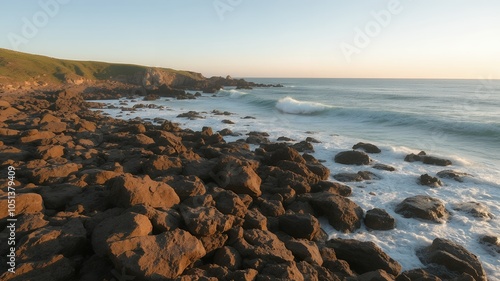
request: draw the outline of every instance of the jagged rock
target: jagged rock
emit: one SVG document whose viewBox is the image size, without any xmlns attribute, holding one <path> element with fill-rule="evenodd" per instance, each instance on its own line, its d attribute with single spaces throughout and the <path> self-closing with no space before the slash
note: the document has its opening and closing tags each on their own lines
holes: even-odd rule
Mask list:
<svg viewBox="0 0 500 281">
<path fill-rule="evenodd" d="M 293 237 L 298 238 L 302 238 L 312 240 L 318 233 L 321 230 L 319 222 L 315 217 L 309 214 L 286 214 L 279 217 L 279 229 L 284 232 Z"/>
<path fill-rule="evenodd" d="M 188 176 L 182 176 L 174 176 L 169 178 L 166 182 L 168 184 L 174 189 L 176 193 L 180 198 L 181 202 L 188 198 L 193 196 L 202 195 L 206 193 L 206 188 L 201 179 L 194 175 Z"/>
<path fill-rule="evenodd" d="M 271 262 L 280 262 L 293 261 L 294 257 L 290 251 L 286 248 L 284 243 L 273 233 L 267 230 L 253 229 L 244 230 L 243 237 L 239 238 L 232 246 L 246 259 L 260 259 Z"/>
<path fill-rule="evenodd" d="M 147 216 L 153 226 L 153 230 L 156 231 L 163 232 L 167 231 L 171 231 L 177 228 L 181 223 L 182 218 L 180 214 L 174 209 L 170 208 L 171 209 L 161 210 L 163 209 L 158 210 L 149 206 L 141 205 L 136 205 L 128 210 L 129 212 L 133 212 Z"/>
<path fill-rule="evenodd" d="M 469 213 L 470 214 L 474 217 L 484 219 L 493 219 L 494 217 L 492 213 L 491 215 L 489 208 L 485 205 L 481 203 L 477 202 L 467 202 L 463 203 L 457 203 L 452 206 L 453 210 Z"/>
<path fill-rule="evenodd" d="M 101 222 L 93 229 L 92 236 L 92 245 L 96 254 L 102 256 L 109 254 L 110 248 L 113 242 L 124 240 L 129 238 L 149 235 L 152 231 L 153 227 L 147 216 L 135 213 L 128 212 L 118 216 L 109 217 Z"/>
<path fill-rule="evenodd" d="M 66 132 L 67 128 L 67 123 L 61 122 L 50 122 L 40 125 L 40 130 L 44 131 L 48 131 L 54 133 L 61 133 Z"/>
<path fill-rule="evenodd" d="M 17 219 L 16 228 L 17 237 L 15 238 L 20 238 L 24 236 L 25 234 L 29 233 L 46 226 L 50 223 L 44 219 L 44 214 L 42 213 L 36 213 L 34 214 L 25 214 L 21 216 Z"/>
<path fill-rule="evenodd" d="M 306 163 L 305 159 L 300 155 L 296 149 L 286 146 L 281 148 L 274 151 L 271 156 L 269 160 L 269 164 L 275 166 L 281 161 L 285 160 L 304 164 Z"/>
<path fill-rule="evenodd" d="M 47 131 L 38 131 L 37 129 L 33 129 L 31 130 L 25 131 L 25 132 L 21 134 L 20 142 L 23 143 L 30 143 L 41 140 L 48 140 L 52 139 L 56 136 L 53 132 Z"/>
<path fill-rule="evenodd" d="M 212 169 L 212 177 L 222 188 L 230 190 L 238 194 L 247 194 L 253 196 L 260 196 L 262 193 L 260 189 L 261 179 L 250 165 L 230 156 L 229 157 L 225 157 L 219 160 L 218 164 Z"/>
<path fill-rule="evenodd" d="M 351 239 L 332 239 L 327 242 L 326 246 L 334 249 L 338 259 L 344 260 L 348 262 L 351 268 L 360 274 L 381 269 L 392 275 L 397 276 L 401 270 L 401 265 L 386 254 L 376 245 L 372 242 L 363 242 Z"/>
<path fill-rule="evenodd" d="M 320 253 L 319 249 L 316 243 L 314 242 L 303 239 L 292 239 L 285 242 L 286 248 L 290 250 L 296 259 L 305 261 L 311 264 L 315 264 L 320 266 L 324 263 Z"/>
<path fill-rule="evenodd" d="M 189 266 L 197 260 L 205 255 L 206 251 L 200 241 L 184 230 L 176 229 L 176 230 L 164 233 L 154 236 L 147 236 L 137 237 L 112 243 L 110 258 L 115 266 L 115 268 L 124 268 L 134 276 L 142 279 L 151 280 L 159 280 L 179 277 L 178 276 Z"/>
<path fill-rule="evenodd" d="M 448 219 L 449 213 L 446 209 L 442 201 L 438 199 L 433 198 L 429 196 L 421 195 L 411 197 L 407 198 L 396 206 L 395 212 L 407 218 L 418 218 L 431 221 L 440 223 Z"/>
<path fill-rule="evenodd" d="M 366 212 L 365 218 L 364 219 L 365 225 L 369 228 L 376 230 L 387 230 L 394 229 L 395 227 L 395 219 L 384 210 L 379 208 L 375 208 Z"/>
<path fill-rule="evenodd" d="M 459 182 L 463 182 L 464 178 L 469 177 L 472 175 L 462 172 L 460 172 L 452 170 L 444 170 L 437 173 L 437 176 L 441 178 L 449 178 L 454 179 L 454 180 Z"/>
<path fill-rule="evenodd" d="M 215 195 L 214 199 L 216 203 L 216 208 L 221 212 L 226 215 L 231 215 L 243 218 L 247 212 L 247 208 L 239 196 L 235 193 L 229 190 L 224 191 L 220 192 Z"/>
<path fill-rule="evenodd" d="M 55 256 L 61 254 L 67 257 L 71 257 L 77 255 L 81 255 L 86 252 L 87 244 L 86 231 L 83 225 L 79 219 L 72 219 L 62 226 L 49 226 L 36 230 L 25 236 L 19 241 L 18 247 L 16 252 L 17 260 L 20 262 L 27 262 L 40 261 L 44 260 L 48 257 Z"/>
<path fill-rule="evenodd" d="M 126 208 L 138 204 L 144 204 L 153 207 L 158 207 L 169 208 L 181 201 L 173 189 L 168 185 L 164 183 L 151 180 L 149 176 L 137 177 L 130 174 L 125 174 L 114 179 L 111 185 L 111 199 L 116 206 L 124 207 Z"/>
<path fill-rule="evenodd" d="M 59 145 L 48 145 L 46 146 L 38 146 L 36 150 L 36 156 L 41 159 L 48 160 L 48 159 L 60 157 L 64 155 L 64 147 Z"/>
<path fill-rule="evenodd" d="M 313 153 L 314 152 L 314 148 L 312 144 L 306 141 L 303 141 L 292 145 L 291 147 L 295 149 L 299 152 Z"/>
<path fill-rule="evenodd" d="M 274 263 L 268 264 L 264 264 L 264 265 L 258 277 L 258 280 L 268 281 L 277 280 L 287 280 L 304 281 L 304 278 L 302 274 L 298 269 L 295 262 L 291 261 L 292 262 L 287 262 L 272 264 Z"/>
<path fill-rule="evenodd" d="M 441 181 L 438 178 L 430 176 L 431 175 L 425 174 L 420 176 L 419 183 L 422 185 L 424 185 L 432 187 L 439 187 L 443 185 Z"/>
<path fill-rule="evenodd" d="M 443 267 L 447 270 L 460 274 L 465 273 L 471 275 L 476 280 L 487 281 L 487 276 L 477 256 L 471 253 L 466 249 L 464 247 L 449 240 L 440 238 L 436 238 L 431 245 L 419 251 L 417 254 L 422 262 L 427 265 L 435 265 L 439 266 Z M 438 276 L 442 275 L 431 270 L 431 272 Z M 433 266 L 434 270 L 437 266 Z"/>
<path fill-rule="evenodd" d="M 378 147 L 372 144 L 368 143 L 367 143 L 360 142 L 356 144 L 351 148 L 354 149 L 362 149 L 367 153 L 380 153 L 381 151 Z"/>
<path fill-rule="evenodd" d="M 237 250 L 232 247 L 228 246 L 226 246 L 221 248 L 216 251 L 213 259 L 215 264 L 217 264 L 221 266 L 226 266 L 228 269 L 233 270 L 239 269 L 241 265 L 242 261 L 242 260 L 241 256 Z"/>
<path fill-rule="evenodd" d="M 368 165 L 371 161 L 369 157 L 366 153 L 358 151 L 346 151 L 338 153 L 333 160 L 337 163 L 349 165 Z"/>
<path fill-rule="evenodd" d="M 245 215 L 244 220 L 243 228 L 248 229 L 256 228 L 255 229 L 267 230 L 267 218 L 256 208 L 252 209 L 248 209 Z"/>
<path fill-rule="evenodd" d="M 408 162 L 421 161 L 425 164 L 435 165 L 440 166 L 445 166 L 452 165 L 452 162 L 449 160 L 432 156 L 431 156 L 426 155 L 426 153 L 422 151 L 417 155 L 413 154 L 406 155 L 404 160 Z"/>
<path fill-rule="evenodd" d="M 178 174 L 182 172 L 182 163 L 179 157 L 171 157 L 164 155 L 153 155 L 143 166 L 144 171 L 151 177 L 155 178 L 159 176 L 163 176 L 167 175 Z"/>
<path fill-rule="evenodd" d="M 205 249 L 208 257 L 209 255 L 210 257 L 214 255 L 216 250 L 221 248 L 225 245 L 227 240 L 228 240 L 228 236 L 227 234 L 219 233 L 213 234 L 215 235 L 197 237 L 201 242 Z"/>
<path fill-rule="evenodd" d="M 342 196 L 325 192 L 319 192 L 321 193 L 305 194 L 298 200 L 304 200 L 309 202 L 316 212 L 326 215 L 330 224 L 336 229 L 343 232 L 352 232 L 360 227 L 364 212 L 357 204 Z"/>
<path fill-rule="evenodd" d="M 38 194 L 34 193 L 26 193 L 24 194 L 17 194 L 16 197 L 15 216 L 26 214 L 34 214 L 42 212 L 45 210 L 42 197 Z M 0 197 L 0 220 L 2 220 L 9 217 L 9 212 L 7 196 Z"/>
<path fill-rule="evenodd" d="M 185 222 L 188 229 L 193 235 L 198 236 L 207 236 L 215 234 L 224 232 L 228 230 L 232 227 L 234 220 L 234 216 L 227 216 L 218 211 L 215 207 L 200 207 L 192 208 L 188 206 L 182 205 L 180 209 L 180 212 Z"/>
<path fill-rule="evenodd" d="M 479 242 L 490 248 L 497 253 L 500 254 L 500 237 L 498 237 L 490 235 L 485 235 L 480 238 Z"/>
</svg>

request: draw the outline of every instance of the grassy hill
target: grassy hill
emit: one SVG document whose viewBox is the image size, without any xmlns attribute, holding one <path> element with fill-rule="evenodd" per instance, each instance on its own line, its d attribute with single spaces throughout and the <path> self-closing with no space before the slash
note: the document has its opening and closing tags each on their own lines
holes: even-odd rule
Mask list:
<svg viewBox="0 0 500 281">
<path fill-rule="evenodd" d="M 59 85 L 83 80 L 88 81 L 96 81 L 111 80 L 124 81 L 128 82 L 133 81 L 133 77 L 142 77 L 148 69 L 153 69 L 165 76 L 174 77 L 171 79 L 192 80 L 198 81 L 206 79 L 201 74 L 193 72 L 176 70 L 165 68 L 154 68 L 143 66 L 127 64 L 117 64 L 101 62 L 87 61 L 78 61 L 58 59 L 49 57 L 18 52 L 0 48 L 0 86 L 10 84 L 19 85 L 27 82 L 32 83 L 55 85 Z"/>
</svg>

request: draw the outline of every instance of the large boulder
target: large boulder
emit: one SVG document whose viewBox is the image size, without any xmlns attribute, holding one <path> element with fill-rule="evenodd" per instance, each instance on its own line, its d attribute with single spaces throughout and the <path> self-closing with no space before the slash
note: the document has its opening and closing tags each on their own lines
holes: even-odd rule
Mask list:
<svg viewBox="0 0 500 281">
<path fill-rule="evenodd" d="M 148 176 L 139 177 L 129 174 L 125 174 L 114 179 L 111 185 L 111 199 L 116 206 L 127 208 L 137 204 L 144 204 L 153 207 L 158 207 L 169 208 L 180 202 L 180 199 L 173 189 L 168 184 L 151 180 Z"/>
<path fill-rule="evenodd" d="M 448 271 L 460 274 L 466 273 L 472 276 L 476 281 L 486 281 L 487 277 L 482 265 L 477 256 L 468 251 L 467 249 L 460 245 L 449 240 L 440 238 L 436 238 L 431 245 L 423 249 L 417 253 L 421 261 L 425 264 L 430 266 L 437 271 L 436 275 L 440 276 L 439 272 L 439 268 L 444 268 Z"/>
<path fill-rule="evenodd" d="M 182 163 L 179 157 L 171 157 L 164 155 L 155 155 L 150 158 L 146 163 L 144 163 L 143 169 L 150 177 L 155 178 L 159 176 L 162 176 L 174 174 L 178 174 L 182 172 Z"/>
<path fill-rule="evenodd" d="M 234 221 L 234 216 L 229 215 L 227 216 L 223 214 L 214 207 L 206 207 L 202 206 L 194 208 L 187 206 L 181 205 L 180 212 L 185 222 L 188 229 L 193 235 L 198 236 L 207 236 L 216 234 L 224 232 L 230 229 Z"/>
<path fill-rule="evenodd" d="M 320 266 L 323 264 L 323 260 L 321 256 L 320 251 L 316 243 L 308 240 L 302 239 L 291 239 L 285 242 L 286 248 L 290 250 L 297 260 L 305 261 L 311 264 L 315 264 Z"/>
<path fill-rule="evenodd" d="M 216 181 L 219 186 L 225 189 L 231 190 L 238 194 L 247 194 L 256 197 L 260 196 L 262 194 L 260 186 L 262 180 L 255 172 L 252 166 L 248 163 L 233 157 L 223 157 L 214 168 L 212 172 L 212 179 Z"/>
<path fill-rule="evenodd" d="M 118 216 L 114 216 L 106 219 L 99 223 L 94 229 L 92 233 L 92 245 L 96 254 L 103 256 L 109 253 L 111 243 L 118 241 L 136 237 L 149 235 L 152 231 L 153 227 L 149 219 L 144 215 L 129 212 Z"/>
<path fill-rule="evenodd" d="M 334 157 L 334 161 L 337 163 L 349 165 L 368 165 L 371 161 L 369 156 L 365 153 L 360 151 L 344 151 L 339 153 Z"/>
<path fill-rule="evenodd" d="M 45 281 L 52 280 L 57 281 L 70 280 L 74 280 L 75 269 L 74 264 L 70 259 L 65 257 L 62 255 L 49 255 L 44 260 L 21 263 L 17 265 L 14 274 L 6 270 L 0 277 L 0 280 L 7 281 L 20 281 L 24 280 L 37 281 Z"/>
<path fill-rule="evenodd" d="M 201 242 L 188 232 L 180 229 L 153 236 L 147 236 L 137 237 L 112 243 L 110 257 L 116 268 L 124 268 L 128 272 L 142 280 L 162 280 L 175 278 L 182 274 L 184 270 L 197 260 L 205 256 L 206 252 Z"/>
<path fill-rule="evenodd" d="M 365 218 L 364 221 L 366 226 L 371 229 L 378 230 L 387 230 L 394 229 L 395 227 L 395 219 L 383 209 L 375 208 L 366 212 Z"/>
<path fill-rule="evenodd" d="M 364 213 L 362 209 L 357 204 L 345 197 L 339 195 L 326 192 L 318 192 L 320 193 L 305 194 L 298 198 L 299 200 L 308 201 L 318 214 L 323 214 L 327 217 L 330 224 L 336 229 L 343 232 L 352 232 L 357 229 L 360 228 Z"/>
<path fill-rule="evenodd" d="M 441 223 L 449 218 L 449 213 L 441 200 L 424 195 L 418 195 L 411 197 L 407 198 L 396 206 L 395 212 L 407 218 L 417 218 L 434 222 Z"/>
<path fill-rule="evenodd" d="M 360 142 L 356 144 L 351 148 L 354 149 L 363 149 L 365 152 L 370 153 L 380 153 L 381 151 L 378 147 L 370 143 L 366 143 Z"/>
<path fill-rule="evenodd" d="M 243 236 L 239 238 L 232 246 L 245 258 L 250 260 L 253 259 L 261 259 L 270 262 L 280 262 L 293 261 L 294 257 L 290 250 L 286 248 L 284 243 L 273 233 L 267 230 L 253 229 L 244 230 Z"/>
<path fill-rule="evenodd" d="M 37 168 L 30 172 L 32 181 L 36 184 L 41 184 L 61 182 L 63 180 L 71 174 L 77 172 L 81 166 L 77 164 L 73 163 L 66 163 L 68 164 L 56 165 L 45 167 Z"/>
<path fill-rule="evenodd" d="M 53 209 L 57 210 L 62 209 L 76 196 L 82 192 L 82 188 L 74 185 L 68 184 L 57 185 L 47 186 L 41 187 L 40 192 L 41 195 L 46 208 Z"/>
<path fill-rule="evenodd" d="M 366 242 L 350 239 L 331 239 L 326 243 L 327 247 L 334 248 L 337 258 L 347 261 L 353 270 L 360 274 L 381 269 L 386 271 L 386 272 L 395 276 L 399 275 L 402 267 L 399 263 L 391 258 L 376 245 L 372 242 Z"/>
</svg>

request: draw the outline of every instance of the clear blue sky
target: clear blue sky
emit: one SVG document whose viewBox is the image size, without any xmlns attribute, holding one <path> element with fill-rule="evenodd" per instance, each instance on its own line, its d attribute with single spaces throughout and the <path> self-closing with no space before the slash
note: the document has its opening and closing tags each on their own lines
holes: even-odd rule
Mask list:
<svg viewBox="0 0 500 281">
<path fill-rule="evenodd" d="M 301 0 L 158 0 L 154 1 L 108 0 L 23 0 L 16 1 L 0 0 L 0 47 L 61 58 L 130 63 L 197 71 L 207 76 L 229 74 L 240 77 L 353 77 L 474 78 L 483 77 L 500 78 L 500 0 L 467 1 L 461 0 L 383 0 L 350 1 L 322 0 L 313 1 Z M 33 25 L 37 31 L 30 30 L 26 25 Z M 43 3 L 50 3 L 48 10 Z"/>
</svg>

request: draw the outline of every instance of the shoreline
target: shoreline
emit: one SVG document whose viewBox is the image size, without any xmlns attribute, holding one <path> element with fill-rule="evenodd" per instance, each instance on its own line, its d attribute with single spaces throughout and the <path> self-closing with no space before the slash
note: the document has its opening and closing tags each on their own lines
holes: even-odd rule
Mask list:
<svg viewBox="0 0 500 281">
<path fill-rule="evenodd" d="M 0 152 L 11 161 L 4 161 L 1 167 L 12 166 L 19 168 L 17 185 L 22 186 L 19 190 L 18 205 L 24 206 L 19 244 L 16 253 L 25 276 L 47 276 L 52 270 L 60 268 L 61 280 L 90 280 L 95 277 L 113 278 L 113 270 L 148 280 L 154 280 L 154 274 L 173 279 L 196 280 L 202 276 L 220 279 L 261 280 L 280 278 L 292 280 L 368 280 L 376 277 L 384 280 L 410 280 L 416 276 L 430 276 L 431 268 L 401 273 L 401 264 L 393 260 L 376 245 L 349 239 L 327 240 L 317 218 L 324 215 L 337 231 L 352 232 L 365 225 L 368 215 L 379 224 L 391 220 L 387 213 L 368 212 L 349 199 L 354 189 L 344 184 L 329 181 L 330 170 L 310 154 L 298 153 L 303 147 L 271 142 L 252 152 L 247 142 L 225 142 L 224 137 L 208 128 L 198 132 L 180 128 L 168 120 L 159 126 L 136 120 L 123 121 L 89 111 L 79 92 L 68 92 L 6 98 L 10 106 L 3 106 L 2 146 L 7 147 Z M 471 253 L 466 250 L 466 254 L 458 258 L 470 261 L 476 280 L 486 280 L 480 262 L 472 259 Z M 434 246 L 428 246 L 427 251 L 463 249 L 451 241 L 438 240 Z M 166 257 L 163 249 L 173 249 L 169 241 L 179 241 L 178 255 Z M 350 254 L 356 252 L 369 251 L 378 262 L 374 268 L 362 255 Z M 144 255 L 142 263 L 137 255 L 129 257 L 127 253 L 155 249 L 151 254 Z M 42 244 L 33 248 L 36 243 L 50 236 L 57 237 L 50 240 L 58 248 Z M 151 268 L 152 261 L 169 264 L 165 269 Z M 368 154 L 358 154 L 348 157 L 348 162 L 357 157 L 370 159 Z M 266 136 L 256 132 L 249 136 L 258 141 Z M 428 157 L 414 157 L 414 161 L 433 161 Z M 55 258 L 44 260 L 39 253 L 49 254 Z M 423 253 L 422 260 L 435 264 L 430 258 Z M 446 267 L 452 261 L 446 260 L 440 264 Z M 5 272 L 4 279 L 16 277 Z M 446 217 L 446 210 L 440 210 L 442 217 Z"/>
</svg>

